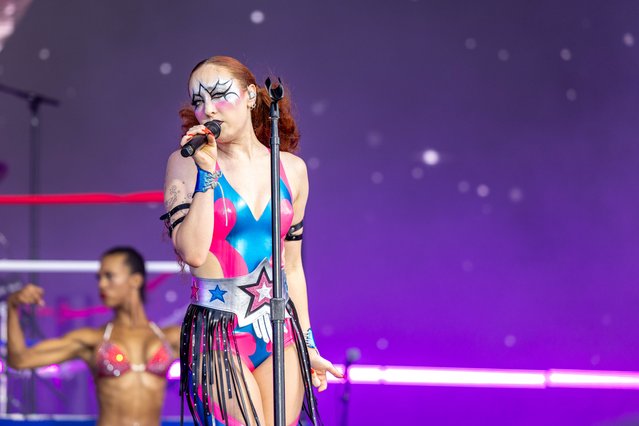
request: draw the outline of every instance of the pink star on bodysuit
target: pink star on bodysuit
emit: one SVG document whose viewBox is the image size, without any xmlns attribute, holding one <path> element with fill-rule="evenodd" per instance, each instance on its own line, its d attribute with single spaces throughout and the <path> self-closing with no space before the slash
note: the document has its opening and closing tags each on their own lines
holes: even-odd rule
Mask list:
<svg viewBox="0 0 639 426">
<path fill-rule="evenodd" d="M 192 282 L 191 291 L 191 299 L 195 301 L 199 301 L 199 287 L 196 281 L 194 281 Z"/>
<path fill-rule="evenodd" d="M 273 292 L 272 282 L 268 278 L 266 274 L 266 269 L 261 270 L 257 283 L 239 287 L 251 297 L 251 302 L 246 314 L 247 316 L 253 313 L 259 309 L 264 305 L 269 303 L 272 297 L 272 290 Z"/>
</svg>

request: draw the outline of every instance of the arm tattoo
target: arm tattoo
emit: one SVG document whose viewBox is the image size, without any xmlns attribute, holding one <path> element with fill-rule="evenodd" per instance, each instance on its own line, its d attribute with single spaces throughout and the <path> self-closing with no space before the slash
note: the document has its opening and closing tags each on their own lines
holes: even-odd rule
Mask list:
<svg viewBox="0 0 639 426">
<path fill-rule="evenodd" d="M 165 209 L 168 210 L 176 203 L 178 196 L 178 190 L 176 185 L 172 185 L 168 190 L 169 194 L 165 202 Z"/>
</svg>

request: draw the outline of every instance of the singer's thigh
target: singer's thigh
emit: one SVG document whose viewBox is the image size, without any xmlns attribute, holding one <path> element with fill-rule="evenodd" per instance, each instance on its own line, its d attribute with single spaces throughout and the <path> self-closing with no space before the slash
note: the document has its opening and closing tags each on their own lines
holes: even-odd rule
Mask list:
<svg viewBox="0 0 639 426">
<path fill-rule="evenodd" d="M 261 391 L 256 380 L 248 367 L 234 355 L 230 359 L 232 369 L 239 374 L 241 367 L 246 383 L 246 388 L 244 388 L 242 380 L 239 384 L 240 389 L 231 384 L 231 399 L 228 394 L 229 384 L 227 378 L 226 371 L 218 372 L 217 377 L 221 380 L 218 384 L 224 397 L 224 401 L 220 401 L 221 395 L 215 390 L 209 395 L 210 400 L 213 404 L 213 418 L 225 424 L 227 420 L 222 418 L 221 412 L 223 406 L 225 406 L 229 417 L 228 424 L 233 425 L 240 424 L 250 426 L 256 426 L 252 410 L 248 398 L 252 401 L 259 419 L 259 424 L 265 424 L 265 417 L 262 407 L 262 402 Z M 239 403 L 240 399 L 244 399 L 246 412 L 242 413 Z M 221 356 L 221 354 L 214 352 L 215 356 Z M 243 414 L 245 414 L 248 418 L 246 421 Z M 241 396 L 237 393 L 241 390 Z"/>
<path fill-rule="evenodd" d="M 304 393 L 304 387 L 298 359 L 297 350 L 293 343 L 285 348 L 284 352 L 285 366 L 285 397 L 286 425 L 296 424 L 298 418 L 302 408 Z M 253 375 L 256 380 L 261 392 L 262 402 L 262 407 L 266 420 L 266 425 L 270 426 L 273 425 L 274 413 L 273 369 L 273 357 L 271 354 L 258 368 L 253 371 Z"/>
</svg>

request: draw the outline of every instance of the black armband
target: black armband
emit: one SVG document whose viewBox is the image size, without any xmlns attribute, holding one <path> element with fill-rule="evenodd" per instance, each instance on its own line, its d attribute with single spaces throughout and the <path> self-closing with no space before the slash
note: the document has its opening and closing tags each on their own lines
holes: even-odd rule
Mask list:
<svg viewBox="0 0 639 426">
<path fill-rule="evenodd" d="M 290 227 L 288 232 L 285 237 L 286 242 L 287 241 L 297 241 L 302 240 L 303 234 L 294 235 L 296 234 L 293 234 L 303 228 L 303 220 L 297 224 Z"/>
<path fill-rule="evenodd" d="M 170 236 L 172 236 L 172 232 L 174 228 L 178 225 L 184 220 L 186 216 L 181 217 L 172 222 L 171 221 L 172 216 L 178 212 L 182 210 L 190 208 L 191 203 L 184 203 L 175 207 L 168 212 L 162 215 L 159 219 L 164 221 L 166 227 Z"/>
</svg>

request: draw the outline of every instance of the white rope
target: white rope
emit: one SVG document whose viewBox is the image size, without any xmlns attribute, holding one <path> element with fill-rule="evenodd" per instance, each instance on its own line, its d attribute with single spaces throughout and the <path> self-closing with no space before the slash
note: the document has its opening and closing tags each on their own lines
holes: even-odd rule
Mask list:
<svg viewBox="0 0 639 426">
<path fill-rule="evenodd" d="M 0 259 L 0 272 L 81 272 L 97 272 L 99 268 L 99 261 L 69 260 L 16 260 Z M 181 271 L 180 265 L 175 261 L 148 261 L 145 263 L 147 272 L 152 273 L 176 273 Z"/>
</svg>

